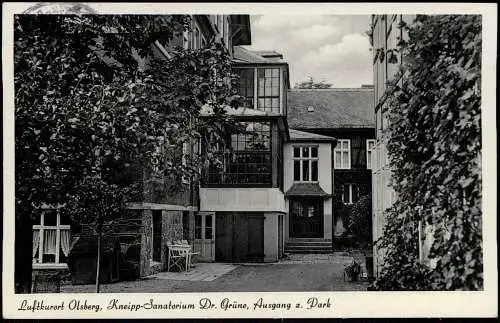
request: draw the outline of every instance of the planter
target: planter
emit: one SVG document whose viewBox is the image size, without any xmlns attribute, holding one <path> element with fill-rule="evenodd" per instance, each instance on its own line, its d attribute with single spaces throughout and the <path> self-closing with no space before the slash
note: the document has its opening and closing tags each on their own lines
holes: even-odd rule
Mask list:
<svg viewBox="0 0 500 323">
<path fill-rule="evenodd" d="M 353 258 L 353 260 L 350 264 L 345 266 L 344 271 L 344 282 L 347 278 L 347 281 L 351 282 L 355 282 L 359 281 L 359 276 L 361 272 L 361 267 Z"/>
</svg>

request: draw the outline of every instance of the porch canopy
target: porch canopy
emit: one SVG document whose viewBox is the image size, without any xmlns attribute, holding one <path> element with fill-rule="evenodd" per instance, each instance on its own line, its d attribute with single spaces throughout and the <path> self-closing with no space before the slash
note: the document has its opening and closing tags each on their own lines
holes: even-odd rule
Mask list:
<svg viewBox="0 0 500 323">
<path fill-rule="evenodd" d="M 292 186 L 285 194 L 286 197 L 318 197 L 327 198 L 333 196 L 327 193 L 320 187 L 318 183 L 294 183 Z"/>
</svg>

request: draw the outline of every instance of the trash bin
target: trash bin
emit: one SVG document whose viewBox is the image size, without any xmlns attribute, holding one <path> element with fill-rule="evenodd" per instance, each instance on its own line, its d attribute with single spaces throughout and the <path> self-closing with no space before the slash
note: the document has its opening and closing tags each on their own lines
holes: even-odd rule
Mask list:
<svg viewBox="0 0 500 323">
<path fill-rule="evenodd" d="M 76 285 L 83 284 L 93 284 L 96 282 L 97 252 L 97 235 L 90 235 L 77 237 L 71 248 L 68 258 L 68 267 L 71 274 L 72 284 Z M 114 237 L 110 237 L 102 236 L 102 247 L 100 269 L 100 283 L 107 283 L 114 282 L 119 280 L 121 250 L 118 238 Z"/>
</svg>

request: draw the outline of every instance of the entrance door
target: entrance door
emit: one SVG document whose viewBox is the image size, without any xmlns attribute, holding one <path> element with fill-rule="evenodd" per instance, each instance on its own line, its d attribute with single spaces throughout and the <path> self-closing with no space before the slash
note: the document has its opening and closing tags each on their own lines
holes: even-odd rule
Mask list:
<svg viewBox="0 0 500 323">
<path fill-rule="evenodd" d="M 319 199 L 292 199 L 290 202 L 290 237 L 301 238 L 323 238 L 323 202 Z"/>
<path fill-rule="evenodd" d="M 195 215 L 195 230 L 194 251 L 200 253 L 198 257 L 199 261 L 214 261 L 215 257 L 215 213 L 204 213 L 200 212 Z"/>
</svg>

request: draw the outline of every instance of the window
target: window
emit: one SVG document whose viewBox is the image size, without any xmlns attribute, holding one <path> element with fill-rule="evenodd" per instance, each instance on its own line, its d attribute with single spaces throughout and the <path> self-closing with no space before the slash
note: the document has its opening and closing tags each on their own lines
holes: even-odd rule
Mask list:
<svg viewBox="0 0 500 323">
<path fill-rule="evenodd" d="M 281 68 L 246 68 L 244 69 L 239 69 L 240 81 L 239 94 L 246 98 L 245 104 L 247 107 L 267 112 L 276 113 L 281 113 L 281 85 L 280 81 L 281 77 Z M 257 95 L 257 100 L 254 99 Z"/>
<path fill-rule="evenodd" d="M 43 210 L 41 214 L 35 219 L 35 225 L 33 225 L 33 250 L 32 248 L 33 263 L 42 264 L 62 264 L 66 263 L 69 252 L 70 244 L 70 225 L 68 217 L 61 217 L 58 211 L 54 209 L 52 210 Z"/>
<path fill-rule="evenodd" d="M 357 185 L 348 183 L 350 184 L 346 184 L 342 185 L 342 190 L 341 194 L 342 200 L 343 203 L 348 204 L 356 203 L 359 198 L 359 188 Z"/>
<path fill-rule="evenodd" d="M 338 140 L 338 142 L 334 150 L 334 161 L 335 169 L 350 169 L 351 167 L 350 152 L 350 140 L 348 139 L 340 139 L 342 140 Z"/>
<path fill-rule="evenodd" d="M 294 175 L 294 181 L 304 182 L 311 181 L 318 181 L 318 146 L 298 146 L 293 148 Z"/>
<path fill-rule="evenodd" d="M 366 162 L 367 168 L 368 169 L 372 169 L 373 153 L 373 152 L 375 145 L 375 140 L 371 139 L 366 141 L 367 149 L 367 154 L 366 159 L 367 157 L 367 164 Z"/>
<path fill-rule="evenodd" d="M 278 113 L 280 112 L 280 68 L 262 68 L 258 70 L 258 100 L 257 109 L 259 110 Z"/>
<path fill-rule="evenodd" d="M 262 185 L 260 184 L 270 185 L 272 181 L 271 135 L 269 122 L 239 122 L 241 128 L 239 132 L 231 135 L 222 147 L 218 146 L 217 159 L 220 163 L 212 162 L 205 177 L 205 184 L 246 184 L 250 185 L 255 184 Z"/>
<path fill-rule="evenodd" d="M 239 90 L 239 94 L 245 98 L 245 107 L 254 108 L 254 69 L 242 69 L 239 71 L 240 79 Z"/>
<path fill-rule="evenodd" d="M 195 239 L 208 239 L 210 240 L 215 239 L 214 230 L 214 215 L 212 214 L 196 214 L 195 219 Z"/>
</svg>

